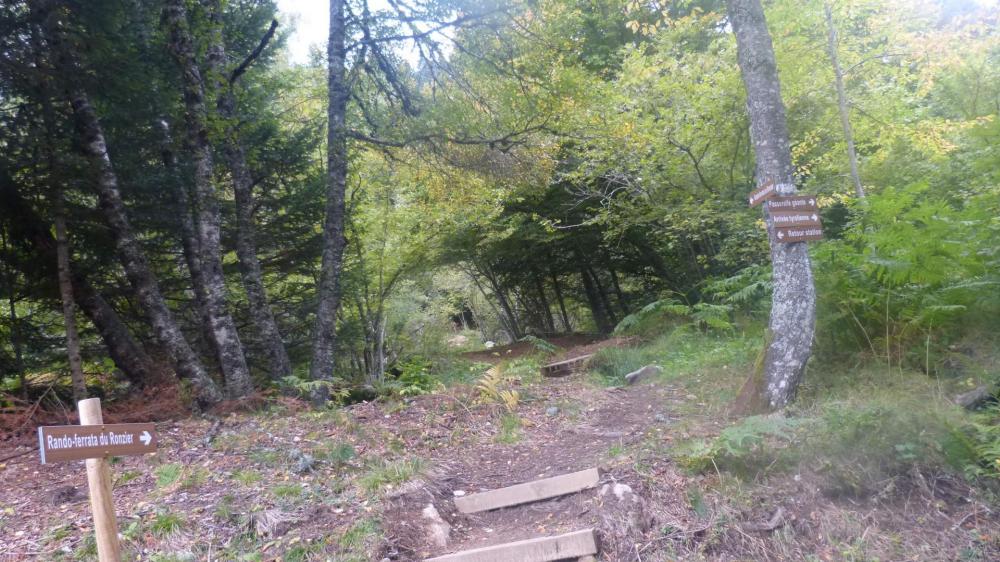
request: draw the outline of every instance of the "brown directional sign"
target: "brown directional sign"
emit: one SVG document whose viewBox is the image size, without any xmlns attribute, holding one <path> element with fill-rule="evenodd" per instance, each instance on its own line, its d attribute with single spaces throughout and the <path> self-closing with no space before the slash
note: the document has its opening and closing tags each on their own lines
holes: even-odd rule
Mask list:
<svg viewBox="0 0 1000 562">
<path fill-rule="evenodd" d="M 797 195 L 795 196 L 776 196 L 771 198 L 766 202 L 766 206 L 769 211 L 814 211 L 818 209 L 815 195 Z"/>
<path fill-rule="evenodd" d="M 817 226 L 808 226 L 804 227 L 776 227 L 775 236 L 778 242 L 786 243 L 821 240 L 823 239 L 823 232 L 821 227 Z"/>
<path fill-rule="evenodd" d="M 765 200 L 777 195 L 775 184 L 769 180 L 752 192 L 749 197 L 749 203 L 750 207 L 757 206 Z"/>
<path fill-rule="evenodd" d="M 820 217 L 817 211 L 792 211 L 790 212 L 772 212 L 771 217 L 774 224 L 777 227 L 812 226 L 821 227 Z"/>
<path fill-rule="evenodd" d="M 81 425 L 59 426 L 43 426 L 38 428 L 41 462 L 45 463 L 111 456 L 139 455 L 156 451 L 158 441 L 154 423 L 136 423 L 131 424 Z"/>
</svg>

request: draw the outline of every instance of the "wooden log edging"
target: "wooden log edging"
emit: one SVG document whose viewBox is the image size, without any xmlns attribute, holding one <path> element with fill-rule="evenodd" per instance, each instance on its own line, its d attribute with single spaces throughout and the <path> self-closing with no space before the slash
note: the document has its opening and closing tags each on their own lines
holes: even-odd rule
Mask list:
<svg viewBox="0 0 1000 562">
<path fill-rule="evenodd" d="M 460 512 L 465 514 L 485 511 L 548 499 L 596 487 L 600 479 L 600 475 L 597 467 L 585 470 L 556 476 L 489 491 L 456 498 L 455 503 L 456 507 Z"/>
<path fill-rule="evenodd" d="M 586 529 L 556 536 L 536 538 L 515 542 L 469 550 L 428 559 L 424 562 L 550 562 L 560 560 L 578 558 L 594 555 L 599 551 L 595 529 Z"/>
</svg>

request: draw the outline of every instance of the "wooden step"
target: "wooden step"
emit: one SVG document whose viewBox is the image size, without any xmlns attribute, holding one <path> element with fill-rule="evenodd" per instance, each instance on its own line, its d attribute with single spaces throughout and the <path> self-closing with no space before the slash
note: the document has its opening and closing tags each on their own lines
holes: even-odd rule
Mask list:
<svg viewBox="0 0 1000 562">
<path fill-rule="evenodd" d="M 590 556 L 597 553 L 597 541 L 594 529 L 588 529 L 551 537 L 544 537 L 469 550 L 428 559 L 425 562 L 546 562 Z"/>
<path fill-rule="evenodd" d="M 600 477 L 598 469 L 592 468 L 586 470 L 552 477 L 471 495 L 455 498 L 455 505 L 461 513 L 475 513 L 537 501 L 568 494 L 595 487 L 598 483 Z"/>
<path fill-rule="evenodd" d="M 541 374 L 546 377 L 558 377 L 567 376 L 582 369 L 593 354 L 589 354 L 546 365 L 541 367 Z"/>
</svg>

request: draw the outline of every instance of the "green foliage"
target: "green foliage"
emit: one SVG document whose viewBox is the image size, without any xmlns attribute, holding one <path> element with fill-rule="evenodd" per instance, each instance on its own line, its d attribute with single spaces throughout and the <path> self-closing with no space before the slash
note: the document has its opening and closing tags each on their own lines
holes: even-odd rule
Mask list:
<svg viewBox="0 0 1000 562">
<path fill-rule="evenodd" d="M 630 334 L 647 335 L 651 332 L 662 332 L 664 327 L 669 325 L 668 320 L 674 318 L 686 318 L 688 325 L 704 330 L 720 330 L 725 331 L 733 328 L 730 318 L 732 307 L 727 304 L 714 304 L 706 302 L 697 303 L 692 306 L 685 305 L 673 299 L 662 299 L 646 305 L 638 311 L 623 318 L 615 328 L 614 334 Z M 683 323 L 674 322 L 674 325 L 683 325 Z"/>
<path fill-rule="evenodd" d="M 417 396 L 434 392 L 440 389 L 442 385 L 431 372 L 432 366 L 431 362 L 423 358 L 415 357 L 396 365 L 400 372 L 397 380 L 388 382 L 383 385 L 382 392 L 403 397 Z"/>
<path fill-rule="evenodd" d="M 304 399 L 310 399 L 317 391 L 325 390 L 331 398 L 331 400 L 341 402 L 347 399 L 350 394 L 350 390 L 342 381 L 334 380 L 312 380 L 295 375 L 290 375 L 280 379 L 278 386 L 285 392 Z"/>
<path fill-rule="evenodd" d="M 974 462 L 967 462 L 964 467 L 969 476 L 988 476 L 994 478 L 1000 478 L 1000 407 L 993 406 L 977 414 L 963 429 L 961 436 L 968 436 L 968 441 L 961 441 L 974 452 Z"/>
<path fill-rule="evenodd" d="M 680 450 L 679 459 L 681 464 L 694 471 L 728 469 L 752 475 L 754 470 L 759 470 L 774 462 L 774 452 L 792 441 L 798 421 L 775 415 L 747 417 L 721 431 L 718 437 L 711 441 L 697 440 L 686 444 Z"/>
<path fill-rule="evenodd" d="M 536 351 L 546 354 L 553 354 L 559 350 L 558 346 L 554 345 L 543 339 L 533 335 L 526 335 L 519 341 L 530 343 Z"/>
</svg>

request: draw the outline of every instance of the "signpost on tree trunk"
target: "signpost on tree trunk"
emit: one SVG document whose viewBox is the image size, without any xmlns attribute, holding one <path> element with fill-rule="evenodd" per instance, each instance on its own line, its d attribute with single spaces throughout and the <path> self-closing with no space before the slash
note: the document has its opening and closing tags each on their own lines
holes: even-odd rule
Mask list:
<svg viewBox="0 0 1000 562">
<path fill-rule="evenodd" d="M 767 346 L 763 358 L 760 376 L 754 378 L 749 386 L 752 400 L 762 399 L 768 409 L 780 409 L 787 405 L 794 396 L 810 356 L 815 327 L 815 289 L 807 245 L 798 241 L 816 235 L 791 236 L 787 229 L 809 230 L 817 227 L 779 227 L 770 212 L 779 209 L 766 205 L 764 211 L 768 229 L 773 275 L 773 294 Z M 805 208 L 796 208 L 790 198 L 796 196 L 794 167 L 792 163 L 787 123 L 772 42 L 760 0 L 728 0 L 728 18 L 736 37 L 738 61 L 747 96 L 747 107 L 750 120 L 750 134 L 756 158 L 756 177 L 760 187 L 751 194 L 749 204 L 754 205 L 771 200 L 782 201 L 780 210 L 801 213 Z"/>
<path fill-rule="evenodd" d="M 134 455 L 156 452 L 157 438 L 154 423 L 104 425 L 100 401 L 97 397 L 78 402 L 80 426 L 44 426 L 38 428 L 41 463 L 86 459 L 86 470 L 98 552 L 99 562 L 120 562 L 121 558 L 112 492 L 111 474 L 107 458 L 111 456 Z"/>
</svg>

